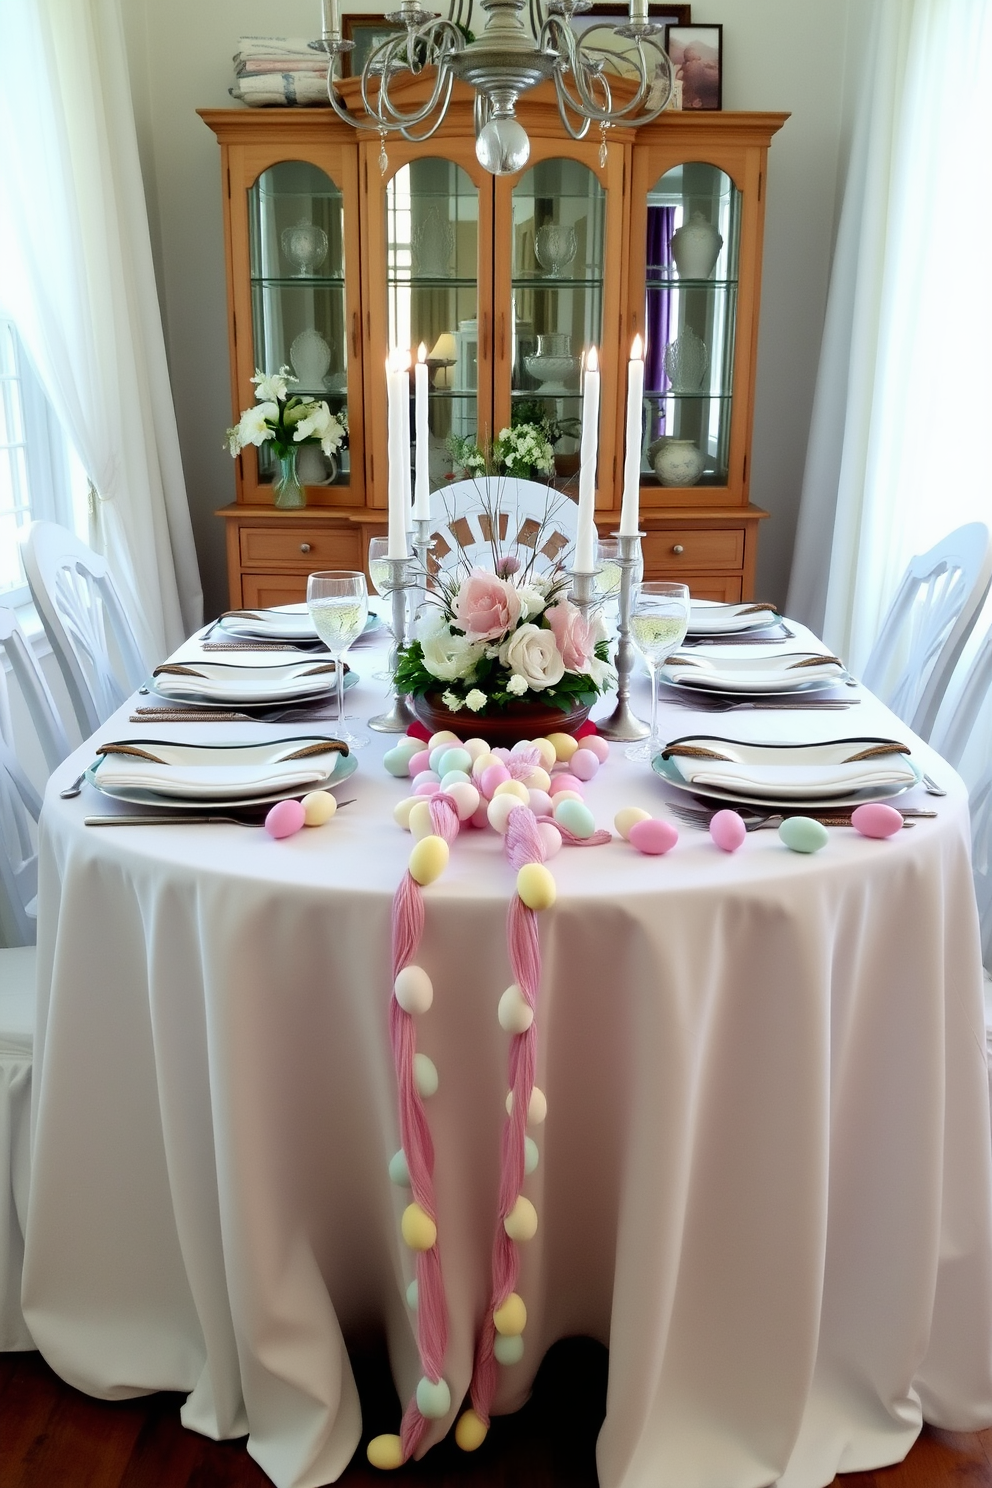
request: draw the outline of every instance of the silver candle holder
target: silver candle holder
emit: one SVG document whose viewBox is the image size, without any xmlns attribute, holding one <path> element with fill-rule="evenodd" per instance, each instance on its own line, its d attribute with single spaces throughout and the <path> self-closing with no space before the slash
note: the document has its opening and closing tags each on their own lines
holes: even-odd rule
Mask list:
<svg viewBox="0 0 992 1488">
<path fill-rule="evenodd" d="M 399 653 L 406 642 L 406 626 L 408 610 L 408 593 L 417 587 L 413 577 L 413 560 L 408 557 L 384 559 L 388 572 L 384 589 L 390 596 L 393 643 L 390 653 L 389 666 L 394 679 L 392 684 L 393 704 L 388 710 L 369 719 L 369 727 L 382 733 L 405 733 L 415 717 L 407 697 L 397 692 L 395 682 Z"/>
<path fill-rule="evenodd" d="M 428 582 L 430 577 L 429 556 L 434 547 L 434 542 L 431 536 L 431 520 L 418 518 L 414 520 L 414 533 L 413 546 L 420 578 L 419 590 L 420 596 L 417 609 L 426 602 Z"/>
<path fill-rule="evenodd" d="M 570 599 L 580 611 L 584 619 L 589 620 L 596 602 L 595 583 L 596 571 L 586 572 L 571 568 L 568 573 L 572 583 L 570 594 Z"/>
<path fill-rule="evenodd" d="M 633 535 L 613 534 L 618 540 L 618 565 L 621 571 L 619 606 L 617 665 L 618 681 L 616 707 L 608 718 L 597 722 L 597 730 L 607 739 L 617 741 L 634 741 L 646 738 L 651 730 L 630 708 L 630 680 L 635 664 L 635 649 L 630 636 L 630 621 L 636 570 L 643 567 L 641 540 L 645 533 L 640 531 Z"/>
</svg>

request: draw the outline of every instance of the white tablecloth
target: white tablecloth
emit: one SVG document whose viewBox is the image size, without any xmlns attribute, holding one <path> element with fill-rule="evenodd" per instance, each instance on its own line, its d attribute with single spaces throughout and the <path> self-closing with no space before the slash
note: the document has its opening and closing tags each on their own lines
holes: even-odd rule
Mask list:
<svg viewBox="0 0 992 1488">
<path fill-rule="evenodd" d="M 820 1488 L 837 1472 L 900 1460 L 925 1419 L 955 1430 L 992 1424 L 992 1191 L 981 974 L 964 790 L 952 771 L 921 745 L 919 758 L 950 792 L 939 802 L 915 790 L 905 804 L 936 805 L 940 816 L 881 843 L 838 829 L 818 857 L 790 854 L 773 831 L 754 832 L 732 857 L 689 828 L 668 857 L 644 858 L 624 843 L 562 851 L 552 864 L 560 897 L 540 922 L 544 957 L 538 1081 L 549 1097 L 538 1170 L 527 1182 L 542 1223 L 524 1253 L 519 1289 L 529 1308 L 524 1361 L 501 1371 L 497 1411 L 519 1408 L 546 1347 L 564 1334 L 588 1334 L 610 1344 L 609 1405 L 597 1452 L 602 1488 Z M 339 796 L 356 798 L 326 827 L 280 842 L 240 826 L 86 829 L 83 816 L 107 807 L 92 791 L 66 802 L 57 793 L 92 756 L 92 742 L 55 773 L 43 813 L 39 951 L 43 989 L 36 1055 L 34 1164 L 24 1279 L 24 1314 L 41 1351 L 61 1377 L 91 1394 L 114 1399 L 156 1389 L 189 1391 L 182 1420 L 212 1437 L 249 1433 L 249 1450 L 280 1488 L 309 1488 L 340 1475 L 358 1441 L 361 1416 L 342 1335 L 371 1322 L 386 1327 L 400 1398 L 408 1400 L 420 1371 L 403 1290 L 413 1271 L 397 1225 L 404 1198 L 385 1172 L 399 1139 L 387 1023 L 390 904 L 411 846 L 390 813 L 407 788 L 379 765 L 388 740 L 376 737 Z M 509 978 L 504 920 L 514 878 L 494 833 L 465 833 L 428 899 L 422 953 L 437 994 L 417 1036 L 441 1074 L 428 1110 L 436 1146 L 439 1229 L 451 1322 L 446 1370 L 455 1411 L 470 1378 L 474 1335 L 487 1299 L 508 1046 L 494 1012 Z M 700 731 L 758 740 L 907 732 L 868 698 L 845 714 L 665 712 L 668 736 Z M 667 789 L 619 748 L 586 793 L 601 825 L 632 803 L 663 815 Z M 168 738 L 272 737 L 273 726 L 170 726 Z M 99 732 L 102 740 L 142 734 L 124 710 Z M 367 715 L 381 703 L 374 683 L 351 693 L 352 711 Z M 382 657 L 362 649 L 353 662 L 370 674 Z"/>
</svg>

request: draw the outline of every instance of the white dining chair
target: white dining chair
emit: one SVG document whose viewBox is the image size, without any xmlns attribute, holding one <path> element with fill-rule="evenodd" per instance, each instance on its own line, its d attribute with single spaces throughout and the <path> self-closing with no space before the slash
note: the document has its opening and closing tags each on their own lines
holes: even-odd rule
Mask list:
<svg viewBox="0 0 992 1488">
<path fill-rule="evenodd" d="M 0 605 L 0 651 L 5 655 L 37 736 L 49 770 L 54 770 L 70 752 L 69 740 L 55 701 L 33 651 L 12 609 Z M 12 743 L 9 721 L 0 714 L 0 732 Z"/>
<path fill-rule="evenodd" d="M 105 560 L 64 528 L 55 523 L 34 522 L 29 529 L 23 548 L 23 560 L 31 595 L 64 678 L 74 712 L 84 737 L 90 735 L 144 680 L 148 671 Z M 127 686 L 122 686 L 118 668 Z"/>
<path fill-rule="evenodd" d="M 441 570 L 463 564 L 491 567 L 496 523 L 501 554 L 517 556 L 524 567 L 533 554 L 535 567 L 539 573 L 566 561 L 574 543 L 577 525 L 577 504 L 570 496 L 545 484 L 509 476 L 488 476 L 454 482 L 431 493 L 431 534 L 434 544 L 430 561 Z"/>
<path fill-rule="evenodd" d="M 992 583 L 992 537 L 985 524 L 976 522 L 960 527 L 927 552 L 914 557 L 907 567 L 862 673 L 861 681 L 924 739 L 929 739 L 944 694 Z"/>
</svg>

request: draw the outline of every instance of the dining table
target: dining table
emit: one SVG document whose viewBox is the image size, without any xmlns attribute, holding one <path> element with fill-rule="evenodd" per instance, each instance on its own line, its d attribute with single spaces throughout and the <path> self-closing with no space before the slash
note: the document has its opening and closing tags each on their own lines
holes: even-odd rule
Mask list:
<svg viewBox="0 0 992 1488">
<path fill-rule="evenodd" d="M 495 1412 L 518 1410 L 550 1345 L 571 1334 L 609 1346 L 607 1409 L 596 1452 L 601 1488 L 821 1488 L 836 1474 L 901 1461 L 926 1422 L 957 1431 L 992 1425 L 992 1162 L 980 951 L 965 787 L 950 767 L 864 688 L 851 683 L 836 710 L 709 708 L 669 693 L 659 706 L 661 734 L 775 743 L 881 737 L 906 742 L 925 776 L 896 804 L 927 812 L 884 841 L 832 826 L 822 852 L 790 852 L 773 826 L 749 831 L 737 852 L 719 849 L 704 826 L 675 820 L 680 794 L 616 743 L 584 794 L 600 828 L 629 806 L 677 824 L 673 850 L 646 856 L 615 832 L 601 846 L 564 846 L 550 862 L 558 898 L 538 919 L 543 966 L 537 1013 L 537 1082 L 547 1098 L 547 1119 L 530 1130 L 540 1158 L 525 1184 L 540 1224 L 521 1252 L 518 1290 L 528 1309 L 522 1359 L 499 1369 Z M 409 1400 L 421 1373 L 400 1217 L 409 1196 L 388 1174 L 401 1138 L 389 1030 L 391 912 L 412 844 L 393 816 L 412 784 L 382 767 L 395 736 L 373 733 L 329 823 L 280 840 L 239 821 L 91 827 L 87 818 L 135 810 L 83 783 L 79 795 L 61 797 L 105 741 L 244 742 L 334 731 L 334 722 L 148 722 L 134 696 L 52 775 L 41 820 L 32 1171 L 23 1278 L 23 1315 L 44 1359 L 70 1385 L 111 1401 L 159 1390 L 184 1392 L 183 1424 L 214 1439 L 240 1437 L 277 1488 L 316 1488 L 343 1473 L 363 1433 L 347 1341 L 369 1327 L 384 1334 L 400 1399 Z M 424 1103 L 435 1150 L 434 1180 L 449 1328 L 445 1367 L 452 1408 L 432 1424 L 420 1453 L 450 1431 L 467 1388 L 489 1289 L 510 1039 L 496 1015 L 510 973 L 505 922 L 516 879 L 498 832 L 461 830 L 443 876 L 423 891 L 426 918 L 418 959 L 434 983 L 433 1007 L 417 1020 L 417 1044 L 438 1070 L 438 1091 Z M 383 709 L 384 640 L 348 653 L 359 679 L 346 701 L 359 723 Z M 822 643 L 791 621 L 796 646 L 823 651 Z M 648 678 L 639 676 L 631 700 L 646 718 Z M 176 657 L 203 656 L 196 637 Z"/>
</svg>

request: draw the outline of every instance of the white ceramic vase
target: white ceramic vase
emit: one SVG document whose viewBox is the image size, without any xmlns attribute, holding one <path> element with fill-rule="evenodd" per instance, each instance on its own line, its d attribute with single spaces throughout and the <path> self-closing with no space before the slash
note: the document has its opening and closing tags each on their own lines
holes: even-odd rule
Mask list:
<svg viewBox="0 0 992 1488">
<path fill-rule="evenodd" d="M 702 453 L 693 441 L 676 439 L 664 436 L 654 442 L 652 460 L 654 470 L 661 484 L 666 487 L 692 486 L 698 481 L 703 471 L 705 461 Z"/>
<path fill-rule="evenodd" d="M 698 210 L 692 213 L 689 222 L 683 224 L 673 235 L 671 241 L 672 253 L 680 278 L 705 279 L 711 275 L 723 244 L 722 236 L 714 225 Z"/>
</svg>

